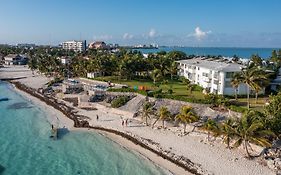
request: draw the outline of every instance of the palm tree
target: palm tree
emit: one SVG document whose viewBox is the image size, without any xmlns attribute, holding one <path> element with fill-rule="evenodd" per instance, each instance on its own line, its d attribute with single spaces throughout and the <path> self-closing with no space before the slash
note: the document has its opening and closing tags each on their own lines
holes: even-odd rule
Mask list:
<svg viewBox="0 0 281 175">
<path fill-rule="evenodd" d="M 248 147 L 250 147 L 250 143 L 254 143 L 259 145 L 268 147 L 272 145 L 270 143 L 267 138 L 274 135 L 270 130 L 266 130 L 264 124 L 261 120 L 260 114 L 256 111 L 249 110 L 241 117 L 237 124 L 236 133 L 235 135 L 236 141 L 233 146 L 237 149 L 242 143 L 246 151 L 248 157 L 250 158 L 251 156 L 249 152 Z"/>
<path fill-rule="evenodd" d="M 152 104 L 150 102 L 146 102 L 143 107 L 143 118 L 145 118 L 146 124 L 148 127 L 148 118 L 150 118 L 150 114 L 152 113 Z"/>
<path fill-rule="evenodd" d="M 219 134 L 220 132 L 219 128 L 220 129 L 216 121 L 211 119 L 209 119 L 203 124 L 202 129 L 208 132 L 208 141 L 210 140 L 210 136 L 211 132 L 216 138 Z"/>
<path fill-rule="evenodd" d="M 169 67 L 169 71 L 171 76 L 171 80 L 173 80 L 173 75 L 177 74 L 178 66 L 176 62 L 174 60 Z"/>
<path fill-rule="evenodd" d="M 240 74 L 241 82 L 246 84 L 247 86 L 247 94 L 248 110 L 250 107 L 250 88 L 253 89 L 259 90 L 262 88 L 260 83 L 259 82 L 267 81 L 267 77 L 266 73 L 262 69 L 254 67 L 253 63 L 252 65 L 251 65 L 247 67 L 242 69 L 242 71 L 238 74 Z"/>
<path fill-rule="evenodd" d="M 189 94 L 192 94 L 193 89 L 194 91 L 195 86 L 196 85 L 192 84 L 190 80 L 184 77 L 179 78 L 181 79 L 182 83 L 186 85 L 187 89 L 189 92 Z"/>
<path fill-rule="evenodd" d="M 189 83 L 188 85 L 187 83 L 187 89 L 189 92 L 189 94 L 192 94 L 193 90 L 194 90 L 196 85 L 194 84 Z"/>
<path fill-rule="evenodd" d="M 256 84 L 258 84 L 258 86 L 254 86 L 253 88 L 255 92 L 255 104 L 257 104 L 258 98 L 258 94 L 262 89 L 262 88 L 267 86 L 269 82 L 268 78 L 268 74 L 267 74 L 264 79 L 260 80 L 257 80 Z"/>
<path fill-rule="evenodd" d="M 167 107 L 163 106 L 162 106 L 159 111 L 159 113 L 158 117 L 154 123 L 153 123 L 152 127 L 154 127 L 155 124 L 158 120 L 162 120 L 162 128 L 164 128 L 164 124 L 165 120 L 170 119 L 171 115 L 171 114 Z"/>
<path fill-rule="evenodd" d="M 242 81 L 241 77 L 239 73 L 235 73 L 233 76 L 232 81 L 231 79 L 231 84 L 234 89 L 235 93 L 235 100 L 237 100 L 237 94 L 238 88 L 240 84 Z"/>
<path fill-rule="evenodd" d="M 231 139 L 233 139 L 235 135 L 236 131 L 235 133 L 235 121 L 232 119 L 230 118 L 226 120 L 220 125 L 220 129 L 222 136 L 223 134 L 223 141 L 226 145 L 227 143 L 227 148 L 230 148 L 230 143 Z"/>
<path fill-rule="evenodd" d="M 183 106 L 181 109 L 180 115 L 179 113 L 176 117 L 176 121 L 177 120 L 184 124 L 184 133 L 186 133 L 186 126 L 187 124 L 195 122 L 199 120 L 199 117 L 192 111 L 192 107 L 190 106 Z M 193 128 L 192 132 L 194 130 Z"/>
<path fill-rule="evenodd" d="M 151 75 L 151 76 L 153 80 L 154 86 L 156 83 L 156 82 L 160 81 L 163 77 L 163 75 L 160 69 L 155 69 L 155 71 L 154 69 Z"/>
</svg>

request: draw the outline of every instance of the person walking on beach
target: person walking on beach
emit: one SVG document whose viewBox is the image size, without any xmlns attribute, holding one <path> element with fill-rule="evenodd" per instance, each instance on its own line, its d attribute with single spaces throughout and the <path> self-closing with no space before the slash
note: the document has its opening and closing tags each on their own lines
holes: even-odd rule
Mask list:
<svg viewBox="0 0 281 175">
<path fill-rule="evenodd" d="M 124 127 L 124 120 L 122 120 L 122 127 Z"/>
<path fill-rule="evenodd" d="M 125 121 L 125 125 L 127 128 L 128 124 L 128 119 L 126 119 Z"/>
<path fill-rule="evenodd" d="M 98 121 L 99 120 L 99 116 L 97 114 L 96 116 L 96 120 Z"/>
</svg>

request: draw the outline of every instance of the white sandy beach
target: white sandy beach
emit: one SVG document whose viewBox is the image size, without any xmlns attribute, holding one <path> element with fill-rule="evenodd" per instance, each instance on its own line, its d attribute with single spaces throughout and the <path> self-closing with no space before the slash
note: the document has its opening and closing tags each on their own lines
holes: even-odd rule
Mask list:
<svg viewBox="0 0 281 175">
<path fill-rule="evenodd" d="M 249 160 L 245 158 L 245 154 L 242 149 L 228 150 L 225 145 L 221 144 L 218 140 L 213 143 L 208 142 L 206 138 L 206 134 L 197 131 L 182 137 L 178 136 L 179 133 L 178 128 L 172 127 L 166 130 L 160 129 L 153 129 L 144 125 L 137 120 L 131 119 L 127 127 L 122 127 L 121 122 L 121 117 L 124 119 L 129 118 L 126 116 L 122 116 L 110 112 L 110 110 L 98 110 L 88 111 L 76 108 L 79 114 L 89 117 L 89 122 L 91 126 L 99 126 L 120 131 L 144 140 L 150 140 L 156 143 L 158 149 L 167 150 L 179 156 L 183 156 L 189 159 L 196 164 L 195 166 L 199 167 L 204 174 L 227 175 L 235 174 L 242 175 L 270 175 L 276 174 L 267 167 L 260 164 L 255 160 Z M 189 172 L 147 150 L 119 136 L 110 133 L 100 132 L 116 142 L 129 149 L 138 152 L 157 164 L 162 167 L 164 167 L 174 174 L 190 174 Z M 12 67 L 6 68 L 0 68 L 0 78 L 7 78 L 24 76 L 28 78 L 16 80 L 32 88 L 39 88 L 49 81 L 49 79 L 37 74 L 33 76 L 30 70 L 25 67 Z M 69 119 L 60 112 L 42 102 L 36 98 L 31 96 L 28 94 L 18 90 L 18 92 L 32 100 L 33 103 L 40 106 L 49 113 L 52 118 L 49 118 L 50 122 L 56 122 L 58 117 L 61 126 L 65 126 L 72 130 L 74 129 L 73 125 L 73 121 Z M 96 115 L 98 115 L 100 119 L 96 120 Z"/>
</svg>

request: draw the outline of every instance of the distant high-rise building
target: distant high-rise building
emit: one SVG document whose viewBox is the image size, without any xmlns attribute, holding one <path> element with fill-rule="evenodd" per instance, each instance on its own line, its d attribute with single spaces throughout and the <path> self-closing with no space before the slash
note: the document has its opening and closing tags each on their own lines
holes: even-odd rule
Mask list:
<svg viewBox="0 0 281 175">
<path fill-rule="evenodd" d="M 76 52 L 80 51 L 81 52 L 86 50 L 86 40 L 82 41 L 78 41 L 72 40 L 74 41 L 66 41 L 62 43 L 62 48 L 66 50 L 74 50 Z"/>
</svg>

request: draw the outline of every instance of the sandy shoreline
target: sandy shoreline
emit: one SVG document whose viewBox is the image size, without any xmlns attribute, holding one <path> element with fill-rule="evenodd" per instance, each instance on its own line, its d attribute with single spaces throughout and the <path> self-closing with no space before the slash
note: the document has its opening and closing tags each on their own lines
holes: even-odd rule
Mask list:
<svg viewBox="0 0 281 175">
<path fill-rule="evenodd" d="M 161 157 L 142 147 L 133 143 L 130 141 L 118 135 L 109 132 L 98 130 L 96 130 L 90 129 L 110 139 L 121 146 L 150 161 L 156 165 L 157 166 L 161 168 L 168 174 L 176 174 L 180 175 L 184 174 L 188 175 L 189 174 L 193 174 L 188 172 L 182 168 L 166 160 Z M 67 118 L 64 114 L 37 98 L 17 88 L 13 85 L 16 92 L 31 101 L 31 103 L 36 104 L 42 109 L 48 113 L 47 118 L 47 120 L 51 123 L 56 123 L 58 119 L 59 121 L 59 127 L 66 127 L 71 131 L 80 130 L 84 131 L 89 132 L 89 128 L 78 128 L 74 127 L 74 123 L 71 119 Z"/>
<path fill-rule="evenodd" d="M 180 163 L 183 161 L 189 165 L 190 171 L 199 174 L 219 174 L 223 175 L 228 174 L 233 174 L 246 175 L 250 174 L 256 175 L 265 174 L 270 175 L 276 174 L 268 168 L 258 163 L 257 160 L 249 160 L 245 158 L 244 149 L 228 150 L 225 145 L 221 143 L 220 139 L 209 143 L 206 139 L 206 134 L 197 131 L 183 137 L 178 136 L 180 128 L 174 127 L 170 127 L 166 130 L 160 129 L 154 129 L 145 126 L 137 120 L 131 119 L 128 127 L 122 127 L 120 123 L 120 115 L 110 113 L 110 110 L 101 110 L 87 111 L 66 104 L 75 110 L 75 115 L 87 116 L 88 126 L 83 126 L 105 131 L 97 131 L 100 133 L 123 146 L 140 154 L 146 157 L 161 167 L 170 171 L 174 174 L 192 174 L 175 164 L 175 162 Z M 50 122 L 54 122 L 58 116 L 62 126 L 66 126 L 71 130 L 76 130 L 72 125 L 82 124 L 74 118 L 74 122 L 70 119 L 66 117 L 66 113 L 62 112 L 58 112 L 58 108 L 51 107 L 44 102 L 22 91 L 18 91 L 28 98 L 32 100 L 34 104 L 42 105 L 44 109 L 54 117 L 50 118 Z M 41 75 L 32 76 L 31 71 L 29 71 L 24 68 L 26 78 L 17 80 L 20 83 L 32 88 L 37 89 L 49 80 Z M 17 68 L 5 68 L 4 73 L 0 71 L 0 78 L 5 78 L 16 77 L 20 75 L 19 71 L 13 74 L 13 69 L 21 69 L 16 67 Z M 96 119 L 96 115 L 100 116 L 98 122 Z M 165 155 L 170 160 L 164 159 Z"/>
</svg>

